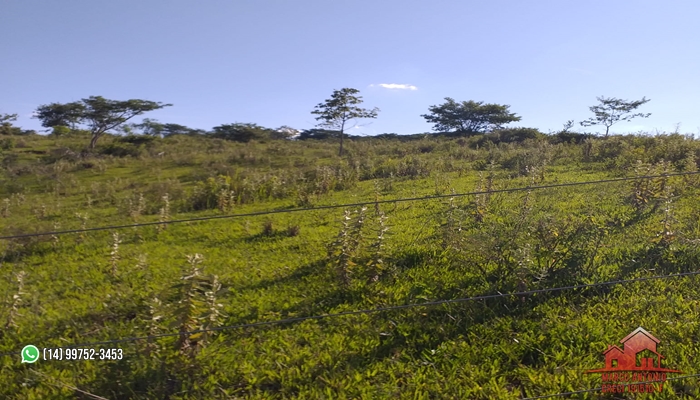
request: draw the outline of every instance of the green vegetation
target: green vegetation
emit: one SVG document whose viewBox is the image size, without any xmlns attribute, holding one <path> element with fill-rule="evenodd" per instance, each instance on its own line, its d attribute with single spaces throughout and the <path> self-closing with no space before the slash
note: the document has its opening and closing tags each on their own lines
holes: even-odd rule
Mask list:
<svg viewBox="0 0 700 400">
<path fill-rule="evenodd" d="M 445 104 L 429 107 L 430 114 L 421 115 L 427 122 L 434 123 L 434 130 L 441 132 L 447 132 L 454 131 L 463 135 L 467 135 L 482 134 L 495 129 L 502 129 L 504 124 L 520 121 L 521 117 L 509 112 L 509 105 L 488 104 L 484 104 L 484 102 L 466 101 L 459 103 L 447 96 Z"/>
<path fill-rule="evenodd" d="M 636 101 L 630 101 L 614 98 L 606 98 L 602 96 L 597 98 L 600 104 L 589 108 L 591 112 L 593 112 L 595 116 L 579 123 L 585 127 L 589 126 L 600 125 L 606 126 L 605 137 L 608 136 L 610 127 L 616 123 L 622 121 L 628 121 L 634 118 L 639 117 L 645 118 L 649 117 L 652 113 L 641 113 L 629 114 L 642 105 L 650 101 L 650 99 L 643 98 Z"/>
<path fill-rule="evenodd" d="M 340 137 L 339 156 L 343 156 L 343 151 L 344 133 L 346 128 L 346 124 L 354 119 L 365 118 L 376 118 L 380 109 L 376 108 L 370 110 L 361 108 L 356 105 L 363 102 L 362 97 L 357 95 L 359 90 L 351 88 L 345 88 L 338 90 L 334 90 L 332 96 L 323 103 L 318 104 L 312 113 L 319 116 L 315 118 L 323 122 L 319 126 L 333 129 L 337 131 Z"/>
<path fill-rule="evenodd" d="M 22 365 L 18 354 L 0 358 L 0 397 L 11 399 L 91 398 L 87 393 L 111 399 L 284 398 L 401 398 L 510 399 L 600 387 L 600 376 L 583 374 L 584 370 L 603 367 L 602 351 L 641 325 L 660 339 L 665 366 L 696 374 L 700 332 L 700 286 L 694 276 L 405 309 L 237 329 L 188 332 L 226 326 L 398 305 L 696 271 L 700 265 L 700 176 L 692 175 L 503 193 L 499 189 L 698 170 L 700 142 L 681 135 L 629 136 L 589 139 L 567 131 L 549 137 L 529 128 L 515 128 L 467 138 L 424 135 L 347 139 L 343 157 L 337 157 L 337 138 L 298 141 L 257 139 L 241 142 L 201 135 L 104 136 L 91 154 L 82 153 L 92 133 L 76 130 L 53 136 L 19 135 L 1 149 L 0 228 L 2 236 L 340 204 L 374 201 L 365 208 L 341 208 L 0 240 L 0 353 L 15 353 L 28 343 L 47 348 L 169 333 L 173 336 L 98 345 L 95 349 L 122 348 L 123 360 L 45 361 Z M 698 398 L 700 391 L 696 379 L 668 381 L 658 398 Z M 448 195 L 420 201 L 379 203 L 395 198 Z M 476 190 L 484 193 L 474 196 L 448 196 Z"/>
<path fill-rule="evenodd" d="M 49 128 L 60 126 L 70 127 L 74 130 L 77 125 L 84 124 L 88 126 L 92 137 L 88 148 L 94 149 L 99 138 L 111 130 L 119 127 L 135 116 L 141 115 L 146 112 L 163 108 L 172 105 L 158 102 L 136 99 L 122 101 L 106 99 L 100 96 L 91 96 L 78 102 L 64 103 L 55 103 L 39 106 L 36 111 L 34 118 L 39 119 L 44 127 Z"/>
</svg>

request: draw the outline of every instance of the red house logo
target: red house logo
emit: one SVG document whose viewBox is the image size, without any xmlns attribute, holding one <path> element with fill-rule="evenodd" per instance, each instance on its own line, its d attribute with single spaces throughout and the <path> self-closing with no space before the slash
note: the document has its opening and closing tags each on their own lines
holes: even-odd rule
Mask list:
<svg viewBox="0 0 700 400">
<path fill-rule="evenodd" d="M 678 370 L 663 368 L 662 360 L 666 358 L 657 351 L 657 346 L 661 341 L 641 327 L 639 327 L 620 341 L 624 349 L 612 344 L 603 352 L 605 356 L 605 368 L 586 371 L 586 373 L 602 373 L 603 392 L 660 392 L 666 379 L 666 373 L 683 373 Z"/>
</svg>

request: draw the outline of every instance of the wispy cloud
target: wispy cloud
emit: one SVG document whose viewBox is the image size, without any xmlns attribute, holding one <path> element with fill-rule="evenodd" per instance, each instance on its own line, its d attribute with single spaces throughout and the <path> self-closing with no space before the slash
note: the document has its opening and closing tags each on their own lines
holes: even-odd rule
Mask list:
<svg viewBox="0 0 700 400">
<path fill-rule="evenodd" d="M 378 86 L 389 89 L 394 89 L 411 90 L 415 90 L 419 89 L 416 86 L 407 84 L 389 84 L 384 83 L 376 85 L 372 84 L 371 83 L 370 87 Z"/>
</svg>

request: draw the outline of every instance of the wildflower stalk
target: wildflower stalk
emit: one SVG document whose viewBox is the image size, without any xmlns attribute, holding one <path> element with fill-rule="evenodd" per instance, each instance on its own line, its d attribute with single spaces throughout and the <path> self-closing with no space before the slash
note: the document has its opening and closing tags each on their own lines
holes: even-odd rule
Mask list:
<svg viewBox="0 0 700 400">
<path fill-rule="evenodd" d="M 10 216 L 10 199 L 8 198 L 4 198 L 2 204 L 2 210 L 0 211 L 0 215 L 2 215 L 2 217 L 7 218 Z"/>
<path fill-rule="evenodd" d="M 115 231 L 112 236 L 113 238 L 111 250 L 110 254 L 110 258 L 111 270 L 112 276 L 116 276 L 118 271 L 118 261 L 120 260 L 119 249 L 119 245 L 121 241 L 119 234 Z"/>
<path fill-rule="evenodd" d="M 75 215 L 81 222 L 81 229 L 83 230 L 87 229 L 88 214 L 86 213 L 87 214 L 76 213 Z M 78 235 L 77 243 L 81 243 L 84 241 L 85 237 L 85 232 L 79 232 Z"/>
<path fill-rule="evenodd" d="M 54 248 L 57 248 L 59 244 L 59 239 L 58 235 L 53 234 L 51 235 L 52 243 Z M 60 225 L 58 222 L 54 222 L 53 227 L 54 231 L 58 231 L 60 229 Z"/>
<path fill-rule="evenodd" d="M 161 322 L 163 318 L 161 314 L 162 304 L 161 300 L 157 297 L 154 297 L 151 301 L 148 308 L 148 336 L 154 336 L 160 333 L 159 323 Z M 158 346 L 157 342 L 152 339 L 148 339 L 146 346 L 146 356 L 158 351 Z"/>
<path fill-rule="evenodd" d="M 334 267 L 342 285 L 348 287 L 350 284 L 352 272 L 352 268 L 356 265 L 353 258 L 362 241 L 362 230 L 365 220 L 366 207 L 362 207 L 357 213 L 357 216 L 353 219 L 351 212 L 345 209 L 341 229 L 335 241 L 329 247 L 328 259 Z"/>
<path fill-rule="evenodd" d="M 374 207 L 375 215 L 378 216 L 380 215 L 380 209 L 379 204 L 380 196 L 379 183 L 375 179 L 374 183 L 374 187 L 375 201 Z"/>
<path fill-rule="evenodd" d="M 662 200 L 664 204 L 662 223 L 662 230 L 659 234 L 661 244 L 666 245 L 672 243 L 675 237 L 675 233 L 673 229 L 673 226 L 676 221 L 673 215 L 673 207 L 672 203 L 673 199 L 673 194 L 670 185 L 667 185 L 664 189 Z"/>
<path fill-rule="evenodd" d="M 160 220 L 161 224 L 157 225 L 157 233 L 161 233 L 167 226 L 166 222 L 170 220 L 170 207 L 169 196 L 167 192 L 162 198 L 164 204 L 160 211 Z"/>
<path fill-rule="evenodd" d="M 385 236 L 389 229 L 386 223 L 388 218 L 384 213 L 380 213 L 378 220 L 379 225 L 376 234 L 377 234 L 375 242 L 370 246 L 372 254 L 372 257 L 368 266 L 370 277 L 370 281 L 376 282 L 385 271 L 384 250 L 384 246 Z"/>
<path fill-rule="evenodd" d="M 24 284 L 24 280 L 27 274 L 23 271 L 21 271 L 14 276 L 18 285 L 17 292 L 13 296 L 13 300 L 5 327 L 6 330 L 10 327 L 17 327 L 16 322 L 16 318 L 21 315 L 19 312 L 19 308 L 22 302 L 22 296 L 27 293 L 23 292 Z"/>
</svg>

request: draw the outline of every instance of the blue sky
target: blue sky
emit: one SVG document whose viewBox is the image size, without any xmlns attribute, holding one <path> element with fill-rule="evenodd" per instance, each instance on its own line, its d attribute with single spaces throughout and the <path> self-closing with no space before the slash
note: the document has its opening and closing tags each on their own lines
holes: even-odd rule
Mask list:
<svg viewBox="0 0 700 400">
<path fill-rule="evenodd" d="M 232 122 L 250 122 L 273 128 L 285 125 L 304 130 L 317 124 L 310 112 L 336 89 L 347 87 L 359 89 L 367 107 L 380 107 L 379 118 L 355 130 L 352 134 L 414 133 L 431 131 L 432 126 L 419 116 L 448 97 L 509 105 L 523 119 L 516 125 L 556 131 L 569 119 L 580 121 L 592 115 L 588 109 L 600 95 L 631 100 L 651 98 L 639 111 L 652 113 L 652 117 L 614 126 L 612 132 L 673 131 L 678 122 L 682 133 L 700 133 L 700 36 L 697 32 L 698 1 L 623 1 L 619 0 L 551 1 L 492 0 L 488 1 L 330 0 L 263 0 L 209 1 L 177 0 L 61 1 L 3 0 L 0 9 L 0 113 L 19 113 L 18 124 L 26 129 L 41 129 L 38 121 L 29 117 L 39 104 L 74 101 L 93 95 L 120 100 L 138 98 L 175 104 L 144 116 L 203 129 Z M 410 88 L 393 88 L 380 85 L 405 85 Z"/>
</svg>

